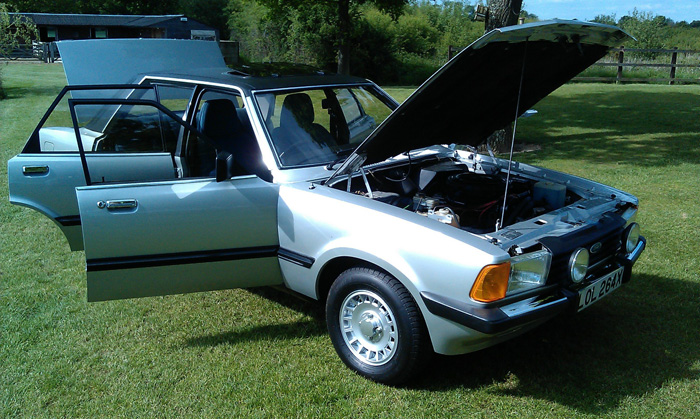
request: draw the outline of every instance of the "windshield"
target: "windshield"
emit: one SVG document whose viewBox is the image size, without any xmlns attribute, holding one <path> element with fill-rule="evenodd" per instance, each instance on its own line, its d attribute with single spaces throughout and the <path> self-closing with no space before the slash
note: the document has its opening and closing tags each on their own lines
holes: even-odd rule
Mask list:
<svg viewBox="0 0 700 419">
<path fill-rule="evenodd" d="M 289 167 L 325 164 L 342 161 L 392 112 L 393 104 L 380 98 L 370 86 L 344 86 L 308 89 L 292 92 L 288 91 L 256 93 L 256 100 L 263 116 L 275 151 L 283 167 Z"/>
</svg>

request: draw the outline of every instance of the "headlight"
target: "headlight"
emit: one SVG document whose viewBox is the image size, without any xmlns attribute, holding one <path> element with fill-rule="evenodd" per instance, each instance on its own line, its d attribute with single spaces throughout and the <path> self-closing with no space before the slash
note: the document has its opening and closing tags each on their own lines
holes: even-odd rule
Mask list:
<svg viewBox="0 0 700 419">
<path fill-rule="evenodd" d="M 538 251 L 517 256 L 511 258 L 511 269 L 508 290 L 509 294 L 524 290 L 541 286 L 546 283 L 547 278 L 551 263 L 551 253 L 545 250 Z"/>
<path fill-rule="evenodd" d="M 573 282 L 578 283 L 582 282 L 586 276 L 588 268 L 589 260 L 589 253 L 587 249 L 583 248 L 579 248 L 574 251 L 571 257 L 569 262 L 570 276 Z"/>
<path fill-rule="evenodd" d="M 639 241 L 640 233 L 640 226 L 636 223 L 632 223 L 624 230 L 622 237 L 622 241 L 624 245 L 627 254 L 631 253 L 636 247 Z"/>
</svg>

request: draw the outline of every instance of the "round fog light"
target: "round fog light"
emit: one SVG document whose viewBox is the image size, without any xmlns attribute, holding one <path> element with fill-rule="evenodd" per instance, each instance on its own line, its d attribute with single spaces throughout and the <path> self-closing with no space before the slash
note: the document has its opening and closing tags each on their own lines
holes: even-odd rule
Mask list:
<svg viewBox="0 0 700 419">
<path fill-rule="evenodd" d="M 640 226 L 636 223 L 632 223 L 624 230 L 622 241 L 625 246 L 626 253 L 631 253 L 636 247 L 639 241 L 640 233 Z"/>
<path fill-rule="evenodd" d="M 573 252 L 569 262 L 570 276 L 573 282 L 578 283 L 582 282 L 586 276 L 589 262 L 589 253 L 587 249 L 583 248 L 579 248 Z"/>
</svg>

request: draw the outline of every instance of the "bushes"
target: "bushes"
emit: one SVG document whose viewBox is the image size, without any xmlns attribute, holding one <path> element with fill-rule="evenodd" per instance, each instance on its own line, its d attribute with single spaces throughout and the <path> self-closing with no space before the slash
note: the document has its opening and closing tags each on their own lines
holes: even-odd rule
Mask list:
<svg viewBox="0 0 700 419">
<path fill-rule="evenodd" d="M 350 70 L 352 74 L 368 78 L 383 84 L 417 85 L 421 83 L 446 62 L 448 45 L 466 46 L 483 33 L 483 24 L 471 21 L 473 7 L 460 2 L 447 1 L 437 4 L 421 0 L 404 8 L 404 14 L 395 20 L 372 5 L 357 6 L 351 11 L 356 17 L 351 37 L 351 52 Z M 332 71 L 336 70 L 337 48 L 335 44 L 337 26 L 333 20 L 333 14 L 327 3 L 321 3 L 300 11 L 290 7 L 273 13 L 254 0 L 231 0 L 228 7 L 231 13 L 229 24 L 232 29 L 232 38 L 240 41 L 242 60 L 247 61 L 286 61 L 308 64 Z"/>
</svg>

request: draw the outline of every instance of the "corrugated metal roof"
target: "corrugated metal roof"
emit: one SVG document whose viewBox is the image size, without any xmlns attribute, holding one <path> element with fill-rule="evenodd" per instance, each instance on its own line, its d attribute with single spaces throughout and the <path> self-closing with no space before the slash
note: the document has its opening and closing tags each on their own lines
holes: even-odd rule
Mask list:
<svg viewBox="0 0 700 419">
<path fill-rule="evenodd" d="M 183 15 L 108 15 L 86 14 L 62 14 L 40 13 L 11 13 L 25 16 L 33 20 L 36 25 L 67 26 L 109 26 L 113 27 L 117 26 L 122 27 L 153 27 L 165 22 L 186 17 Z"/>
</svg>

